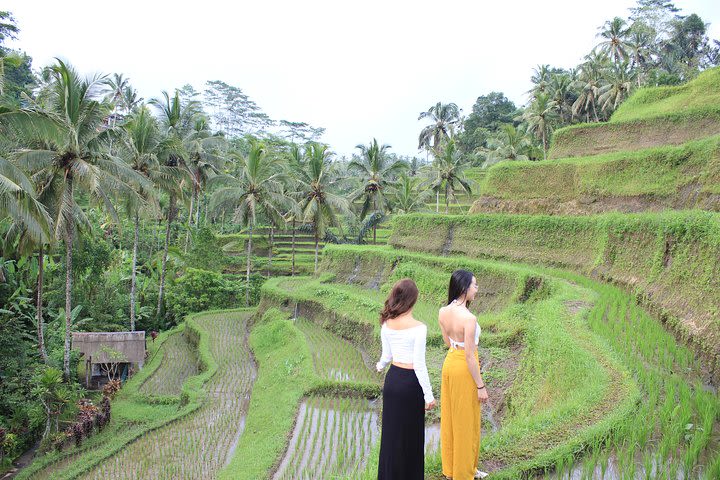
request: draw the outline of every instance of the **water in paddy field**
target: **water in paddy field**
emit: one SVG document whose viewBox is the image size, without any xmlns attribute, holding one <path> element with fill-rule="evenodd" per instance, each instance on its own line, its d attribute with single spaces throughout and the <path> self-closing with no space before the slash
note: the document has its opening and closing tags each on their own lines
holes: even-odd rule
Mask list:
<svg viewBox="0 0 720 480">
<path fill-rule="evenodd" d="M 311 479 L 342 477 L 351 477 L 364 470 L 372 447 L 380 440 L 379 404 L 378 400 L 352 399 L 325 397 L 311 397 L 302 402 L 288 448 L 273 479 Z M 439 449 L 440 441 L 440 424 L 431 424 L 426 426 L 425 437 L 425 455 L 433 453 Z"/>
</svg>

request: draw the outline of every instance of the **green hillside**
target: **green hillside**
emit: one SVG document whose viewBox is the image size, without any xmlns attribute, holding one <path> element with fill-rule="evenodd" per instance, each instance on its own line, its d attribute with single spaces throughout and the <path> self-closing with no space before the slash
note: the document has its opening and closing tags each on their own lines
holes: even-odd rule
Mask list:
<svg viewBox="0 0 720 480">
<path fill-rule="evenodd" d="M 473 205 L 471 213 L 494 212 L 541 214 L 587 214 L 611 211 L 631 212 L 697 208 L 720 212 L 720 135 L 675 146 L 664 146 L 629 152 L 618 152 L 586 157 L 565 158 L 561 160 L 504 162 L 490 167 L 480 188 L 482 195 Z"/>
<path fill-rule="evenodd" d="M 574 125 L 554 131 L 549 157 L 556 158 L 587 156 L 620 151 L 631 151 L 663 145 L 678 145 L 693 140 L 720 134 L 720 97 L 717 92 L 720 81 L 720 67 L 705 71 L 695 79 L 680 87 L 656 87 L 639 89 L 618 109 L 609 122 Z"/>
</svg>

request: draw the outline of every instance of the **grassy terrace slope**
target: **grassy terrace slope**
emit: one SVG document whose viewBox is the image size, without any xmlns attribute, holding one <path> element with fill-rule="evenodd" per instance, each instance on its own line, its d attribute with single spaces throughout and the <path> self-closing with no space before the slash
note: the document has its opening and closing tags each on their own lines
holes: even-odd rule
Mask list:
<svg viewBox="0 0 720 480">
<path fill-rule="evenodd" d="M 604 438 L 630 414 L 639 398 L 639 390 L 626 368 L 621 365 L 606 344 L 588 330 L 584 317 L 597 297 L 591 290 L 535 271 L 531 268 L 465 258 L 446 258 L 400 251 L 385 247 L 342 246 L 325 247 L 322 265 L 323 274 L 320 278 L 271 279 L 264 285 L 260 312 L 279 308 L 306 319 L 348 340 L 375 359 L 379 352 L 378 314 L 387 291 L 397 279 L 410 275 L 418 282 L 422 295 L 415 309 L 416 317 L 429 325 L 428 365 L 435 392 L 439 392 L 439 373 L 445 351 L 436 320 L 438 306 L 442 304 L 450 271 L 461 266 L 472 269 L 479 280 L 481 294 L 473 306 L 483 328 L 482 356 L 487 379 L 492 388 L 491 405 L 485 412 L 485 437 L 482 456 L 483 464 L 499 478 L 516 478 L 524 471 L 538 471 L 554 466 L 558 458 L 564 458 Z M 428 459 L 429 472 L 435 478 L 439 472 L 437 452 Z M 372 478 L 377 464 L 371 459 L 365 477 Z"/>
<path fill-rule="evenodd" d="M 677 87 L 657 87 L 638 90 L 618 109 L 607 123 L 581 124 L 560 129 L 554 133 L 550 153 L 550 158 L 561 158 L 575 156 L 586 156 L 621 151 L 630 151 L 662 145 L 677 145 L 693 140 L 720 134 L 720 67 L 705 71 L 692 81 Z"/>
<path fill-rule="evenodd" d="M 706 212 L 673 212 L 671 213 L 623 215 L 618 214 L 578 217 L 509 215 L 436 216 L 410 215 L 396 218 L 391 243 L 396 247 L 425 252 L 496 258 L 564 267 L 623 285 L 659 314 L 684 340 L 693 345 L 706 361 L 710 376 L 717 382 L 720 378 L 720 215 Z"/>
<path fill-rule="evenodd" d="M 247 392 L 251 385 L 253 366 L 245 347 L 247 311 L 206 312 L 189 316 L 184 324 L 171 331 L 162 333 L 149 347 L 150 361 L 140 372 L 129 380 L 112 404 L 112 421 L 104 430 L 85 441 L 81 447 L 68 446 L 61 452 L 53 452 L 38 458 L 18 475 L 18 479 L 135 478 L 210 478 L 223 466 L 242 428 L 242 419 L 247 408 Z M 168 359 L 187 353 L 188 348 L 197 349 L 197 356 L 191 354 L 190 365 L 175 365 Z M 188 377 L 198 367 L 200 373 Z"/>
<path fill-rule="evenodd" d="M 630 212 L 696 208 L 720 212 L 720 135 L 676 146 L 657 147 L 633 152 L 618 152 L 595 156 L 533 162 L 504 162 L 489 168 L 481 188 L 482 195 L 473 205 L 470 213 L 578 214 L 591 214 L 612 211 Z"/>
</svg>

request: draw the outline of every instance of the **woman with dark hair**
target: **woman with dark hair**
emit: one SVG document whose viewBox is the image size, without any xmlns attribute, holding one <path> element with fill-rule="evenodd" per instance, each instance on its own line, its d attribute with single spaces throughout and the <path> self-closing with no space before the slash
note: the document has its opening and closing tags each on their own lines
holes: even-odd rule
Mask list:
<svg viewBox="0 0 720 480">
<path fill-rule="evenodd" d="M 457 270 L 452 273 L 449 286 L 447 305 L 441 308 L 439 314 L 439 322 L 444 341 L 449 348 L 442 370 L 441 391 L 441 454 L 443 475 L 454 480 L 467 480 L 475 478 L 484 478 L 487 474 L 477 470 L 481 429 L 481 404 L 487 401 L 488 395 L 480 370 L 477 348 L 481 328 L 468 308 L 478 289 L 476 279 L 471 272 L 464 270 Z"/>
<path fill-rule="evenodd" d="M 390 363 L 392 363 L 386 375 L 383 390 L 382 426 L 378 475 L 378 479 L 399 480 L 422 480 L 424 476 L 424 410 L 429 410 L 435 406 L 425 360 L 425 349 L 427 326 L 413 318 L 412 309 L 418 299 L 418 288 L 412 279 L 402 279 L 394 285 L 386 301 L 380 317 L 381 327 L 382 355 L 376 366 L 379 373 Z"/>
</svg>

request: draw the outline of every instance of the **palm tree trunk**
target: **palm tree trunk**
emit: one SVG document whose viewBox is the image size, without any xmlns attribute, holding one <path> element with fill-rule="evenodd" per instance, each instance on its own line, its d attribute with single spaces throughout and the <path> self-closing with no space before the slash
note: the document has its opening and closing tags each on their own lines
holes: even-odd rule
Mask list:
<svg viewBox="0 0 720 480">
<path fill-rule="evenodd" d="M 195 224 L 196 228 L 199 227 L 200 214 L 201 202 L 200 189 L 198 186 L 198 189 L 196 205 L 195 220 Z"/>
<path fill-rule="evenodd" d="M 373 245 L 376 245 L 376 224 L 374 221 L 373 226 Z M 374 213 L 377 213 L 377 202 L 376 198 L 374 198 L 373 203 Z"/>
<path fill-rule="evenodd" d="M 274 226 L 275 225 L 271 224 L 270 229 L 269 245 L 268 256 L 268 277 L 272 276 L 271 275 L 271 271 L 273 254 L 274 232 Z"/>
<path fill-rule="evenodd" d="M 543 127 L 542 133 L 543 153 L 543 159 L 546 160 L 547 158 L 547 154 L 546 137 L 546 133 L 544 128 Z"/>
<path fill-rule="evenodd" d="M 318 266 L 319 244 L 319 236 L 317 231 L 317 227 L 316 226 L 315 233 L 315 249 L 314 268 L 314 272 L 316 275 Z"/>
<path fill-rule="evenodd" d="M 72 306 L 71 302 L 72 282 L 72 263 L 73 231 L 72 226 L 70 226 L 65 238 L 66 248 L 66 276 L 65 299 L 65 328 L 64 351 L 63 369 L 66 381 L 70 381 L 70 356 L 72 325 Z"/>
<path fill-rule="evenodd" d="M 295 272 L 295 231 L 296 233 L 295 226 L 295 220 L 293 217 L 292 226 L 292 253 L 291 276 L 294 276 Z"/>
<path fill-rule="evenodd" d="M 599 122 L 599 118 L 598 116 L 594 98 L 593 99 L 591 105 L 592 105 L 595 121 L 595 122 Z"/>
<path fill-rule="evenodd" d="M 249 229 L 249 234 L 247 246 L 246 257 L 246 307 L 250 305 L 250 273 L 251 263 L 252 241 L 252 225 Z"/>
<path fill-rule="evenodd" d="M 439 187 L 436 191 L 436 213 L 439 213 Z"/>
<path fill-rule="evenodd" d="M 139 216 L 136 210 L 134 220 L 134 237 L 132 263 L 131 280 L 130 305 L 130 330 L 135 332 L 135 325 L 136 319 L 135 315 L 136 307 L 135 303 L 136 291 L 136 279 L 137 257 L 137 252 L 139 240 Z"/>
<path fill-rule="evenodd" d="M 45 347 L 44 334 L 44 327 L 42 309 L 43 303 L 42 305 L 44 266 L 44 247 L 41 243 L 38 255 L 38 267 L 37 290 L 36 316 L 37 324 L 38 343 L 41 357 L 44 363 L 47 364 L 48 360 L 47 352 Z"/>
<path fill-rule="evenodd" d="M 193 184 L 193 190 L 191 196 L 191 200 L 188 217 L 188 225 L 186 233 L 184 248 L 184 253 L 187 253 L 190 237 L 190 229 L 193 223 L 194 211 L 195 198 L 196 194 L 195 190 L 195 186 Z"/>
<path fill-rule="evenodd" d="M 445 194 L 445 198 L 446 208 L 445 213 L 446 215 L 449 214 L 449 182 L 446 182 Z"/>
<path fill-rule="evenodd" d="M 168 209 L 168 216 L 165 236 L 165 240 L 163 253 L 158 297 L 157 316 L 159 318 L 163 312 L 162 308 L 163 304 L 164 290 L 167 265 L 167 260 L 170 240 L 171 228 L 173 218 L 175 202 L 175 195 L 171 193 Z"/>
</svg>

